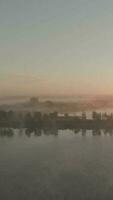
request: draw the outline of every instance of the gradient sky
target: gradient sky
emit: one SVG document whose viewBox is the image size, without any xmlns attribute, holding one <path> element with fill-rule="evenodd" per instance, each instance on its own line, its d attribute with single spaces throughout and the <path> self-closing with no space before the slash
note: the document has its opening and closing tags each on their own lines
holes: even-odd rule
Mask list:
<svg viewBox="0 0 113 200">
<path fill-rule="evenodd" d="M 0 95 L 19 95 L 62 94 L 113 94 L 113 0 L 0 0 Z"/>
</svg>

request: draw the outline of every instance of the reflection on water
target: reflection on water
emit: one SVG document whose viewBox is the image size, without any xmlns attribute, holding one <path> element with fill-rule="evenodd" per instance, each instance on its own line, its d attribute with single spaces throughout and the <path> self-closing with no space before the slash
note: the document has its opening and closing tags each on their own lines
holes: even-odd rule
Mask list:
<svg viewBox="0 0 113 200">
<path fill-rule="evenodd" d="M 14 136 L 14 130 L 9 128 L 0 128 L 0 137 L 10 137 Z"/>
<path fill-rule="evenodd" d="M 42 129 L 34 128 L 28 128 L 26 129 L 19 129 L 18 128 L 19 132 L 22 136 L 24 133 L 27 137 L 31 137 L 31 135 L 36 136 L 40 136 L 44 135 L 48 136 L 51 135 L 58 136 L 59 134 L 59 130 L 56 128 L 50 128 L 52 129 L 46 128 Z M 90 135 L 95 136 L 108 135 L 112 136 L 113 134 L 113 129 L 93 129 L 95 130 L 90 130 Z M 17 129 L 5 128 L 0 128 L 0 137 L 11 137 L 15 136 L 15 130 L 17 130 Z M 79 134 L 83 136 L 87 136 L 88 130 L 84 129 L 72 129 L 74 130 L 69 129 L 75 134 Z M 63 130 L 65 130 L 64 128 Z"/>
<path fill-rule="evenodd" d="M 84 129 L 68 130 L 59 130 L 55 128 L 47 129 L 37 129 L 0 129 L 0 200 L 25 200 L 23 199 L 32 200 L 96 200 L 112 200 L 113 196 L 113 136 L 113 130 L 88 130 Z"/>
</svg>

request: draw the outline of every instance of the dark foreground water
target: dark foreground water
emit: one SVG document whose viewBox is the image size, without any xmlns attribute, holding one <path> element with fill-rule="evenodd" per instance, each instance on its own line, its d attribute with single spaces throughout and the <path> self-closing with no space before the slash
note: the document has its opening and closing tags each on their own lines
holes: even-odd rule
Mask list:
<svg viewBox="0 0 113 200">
<path fill-rule="evenodd" d="M 43 134 L 39 137 L 32 135 L 28 137 L 25 134 L 15 130 L 14 136 L 10 137 L 0 137 L 0 200 L 102 200 L 113 200 L 113 136 L 109 134 L 104 134 L 93 136 L 90 131 L 87 131 L 86 135 L 83 136 L 81 133 L 75 134 L 70 129 L 65 131 L 59 131 L 57 135 L 47 135 L 49 136 Z"/>
</svg>

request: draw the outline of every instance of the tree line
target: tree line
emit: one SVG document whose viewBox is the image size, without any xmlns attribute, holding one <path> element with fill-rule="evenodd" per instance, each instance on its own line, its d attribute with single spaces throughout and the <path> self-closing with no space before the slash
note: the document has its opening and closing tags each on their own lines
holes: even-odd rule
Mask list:
<svg viewBox="0 0 113 200">
<path fill-rule="evenodd" d="M 68 114 L 60 115 L 56 112 L 50 113 L 43 113 L 36 111 L 38 112 L 23 112 L 5 111 L 1 110 L 0 113 L 0 126 L 9 127 L 30 127 L 40 127 L 48 125 L 48 126 L 50 125 L 57 126 L 57 122 L 59 124 L 70 124 L 76 122 L 86 122 L 90 123 L 93 121 L 95 121 L 99 123 L 101 121 L 112 121 L 113 119 L 113 113 L 109 114 L 105 113 L 92 112 L 92 119 L 89 120 L 87 117 L 86 113 L 84 112 L 81 113 L 81 116 L 72 116 Z"/>
</svg>

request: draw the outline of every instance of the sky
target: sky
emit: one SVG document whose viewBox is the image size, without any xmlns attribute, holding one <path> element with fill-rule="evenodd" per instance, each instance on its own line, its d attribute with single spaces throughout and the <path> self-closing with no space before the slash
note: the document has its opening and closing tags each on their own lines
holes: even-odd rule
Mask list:
<svg viewBox="0 0 113 200">
<path fill-rule="evenodd" d="M 88 94 L 113 94 L 113 0 L 31 0 L 0 0 L 0 96 L 17 95 L 65 95 Z"/>
</svg>

